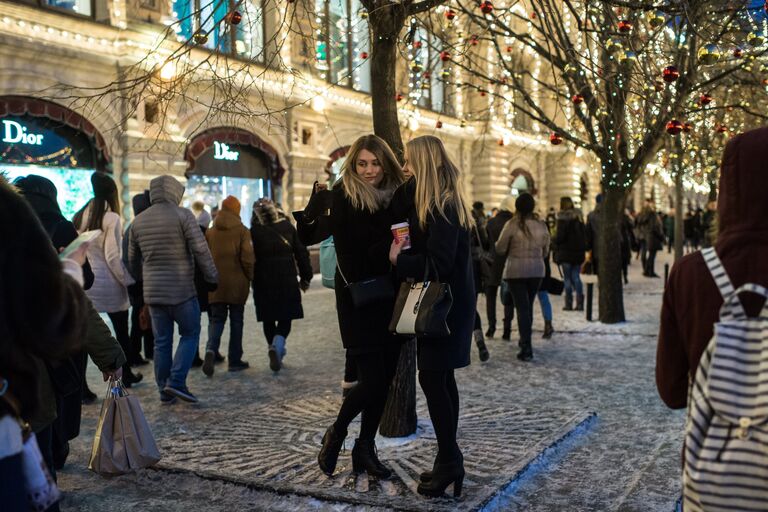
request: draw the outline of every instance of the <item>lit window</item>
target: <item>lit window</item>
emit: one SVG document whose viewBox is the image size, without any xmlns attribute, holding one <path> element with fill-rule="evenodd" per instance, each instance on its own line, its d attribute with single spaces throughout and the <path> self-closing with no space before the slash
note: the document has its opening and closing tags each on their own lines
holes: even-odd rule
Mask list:
<svg viewBox="0 0 768 512">
<path fill-rule="evenodd" d="M 370 75 L 370 46 L 369 29 L 366 12 L 359 0 L 315 0 L 318 30 L 316 35 L 315 58 L 315 73 L 321 78 L 331 83 L 353 88 L 365 92 L 371 92 Z"/>
<path fill-rule="evenodd" d="M 444 46 L 440 39 L 426 32 L 422 27 L 415 31 L 410 50 L 410 91 L 409 96 L 412 102 L 422 107 L 445 114 L 453 115 L 449 83 L 451 76 L 451 69 L 442 61 L 441 56 Z"/>
<path fill-rule="evenodd" d="M 43 0 L 44 5 L 56 8 L 75 12 L 75 13 L 87 16 L 92 16 L 92 4 L 91 0 Z"/>
</svg>

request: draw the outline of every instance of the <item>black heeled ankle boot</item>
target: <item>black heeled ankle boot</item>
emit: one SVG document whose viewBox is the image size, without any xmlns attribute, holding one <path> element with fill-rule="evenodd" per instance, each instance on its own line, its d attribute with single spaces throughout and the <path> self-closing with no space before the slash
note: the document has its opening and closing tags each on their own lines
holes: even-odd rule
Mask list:
<svg viewBox="0 0 768 512">
<path fill-rule="evenodd" d="M 453 461 L 445 463 L 436 463 L 433 470 L 431 477 L 428 481 L 422 480 L 417 489 L 418 494 L 430 497 L 441 497 L 449 485 L 454 484 L 453 497 L 460 497 L 462 490 L 464 477 L 465 473 L 463 465 L 463 457 L 460 456 Z"/>
<path fill-rule="evenodd" d="M 332 476 L 335 470 L 339 454 L 343 445 L 344 440 L 347 434 L 346 430 L 338 433 L 332 424 L 324 434 L 322 441 L 322 446 L 318 456 L 318 463 L 322 471 L 328 476 Z"/>
<path fill-rule="evenodd" d="M 352 452 L 353 472 L 358 473 L 367 472 L 368 475 L 381 479 L 387 479 L 391 477 L 392 471 L 381 463 L 377 456 L 375 444 L 373 440 L 356 439 Z"/>
<path fill-rule="evenodd" d="M 423 482 L 427 483 L 427 482 L 431 481 L 433 475 L 435 470 L 435 468 L 438 464 L 436 460 L 433 466 L 433 470 L 427 471 L 420 473 L 420 481 Z M 460 459 L 462 466 L 463 464 L 463 454 L 459 453 L 459 461 Z"/>
</svg>

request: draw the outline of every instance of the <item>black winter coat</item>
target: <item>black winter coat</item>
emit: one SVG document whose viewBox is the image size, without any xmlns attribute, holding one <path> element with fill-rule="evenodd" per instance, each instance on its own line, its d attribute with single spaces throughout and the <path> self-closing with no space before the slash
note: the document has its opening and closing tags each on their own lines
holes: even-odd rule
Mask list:
<svg viewBox="0 0 768 512">
<path fill-rule="evenodd" d="M 579 264 L 583 263 L 585 259 L 586 241 L 586 228 L 583 222 L 581 211 L 574 208 L 563 210 L 557 214 L 557 224 L 554 248 L 554 259 L 556 263 L 563 264 Z"/>
<path fill-rule="evenodd" d="M 390 211 L 384 207 L 375 213 L 354 208 L 345 193 L 341 185 L 332 190 L 332 201 L 329 215 L 319 217 L 312 225 L 299 220 L 299 238 L 307 245 L 316 244 L 333 235 L 338 265 L 335 276 L 335 291 L 338 320 L 343 346 L 352 355 L 381 351 L 401 341 L 388 331 L 394 307 L 394 299 L 356 309 L 344 280 L 353 283 L 367 278 L 390 275 L 394 285 L 395 281 L 388 255 L 392 240 L 391 227 L 393 223 Z M 302 219 L 301 214 L 297 213 L 297 218 Z M 344 276 L 339 275 L 339 267 Z"/>
<path fill-rule="evenodd" d="M 489 240 L 490 246 L 494 248 L 504 226 L 509 220 L 513 218 L 513 213 L 506 210 L 500 210 L 495 216 L 487 221 L 486 228 Z M 494 260 L 490 275 L 485 286 L 500 286 L 504 268 L 507 259 L 505 255 L 499 255 L 494 249 Z"/>
<path fill-rule="evenodd" d="M 442 371 L 465 367 L 470 364 L 470 350 L 474 324 L 476 299 L 470 248 L 470 231 L 459 226 L 457 212 L 450 207 L 446 212 L 447 219 L 439 215 L 430 215 L 426 229 L 420 228 L 415 207 L 411 207 L 406 219 L 395 219 L 395 222 L 409 221 L 412 248 L 400 253 L 397 262 L 397 272 L 400 279 L 423 279 L 428 257 L 430 261 L 430 280 L 439 278 L 440 282 L 449 284 L 453 298 L 453 303 L 447 319 L 450 335 L 442 338 L 418 338 L 418 370 Z M 406 203 L 413 204 L 414 182 L 409 181 L 396 191 L 396 204 L 401 204 L 400 196 L 404 196 Z"/>
<path fill-rule="evenodd" d="M 311 281 L 313 274 L 308 251 L 300 240 L 296 230 L 289 221 L 282 219 L 269 225 L 253 224 L 250 231 L 255 255 L 254 277 L 252 284 L 254 301 L 258 321 L 294 320 L 304 318 L 298 277 L 307 282 Z"/>
</svg>

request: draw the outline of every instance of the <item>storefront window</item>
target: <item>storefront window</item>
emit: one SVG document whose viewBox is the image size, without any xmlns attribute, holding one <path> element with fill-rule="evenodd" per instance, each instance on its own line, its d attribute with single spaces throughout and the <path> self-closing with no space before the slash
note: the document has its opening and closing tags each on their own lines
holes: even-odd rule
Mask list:
<svg viewBox="0 0 768 512">
<path fill-rule="evenodd" d="M 187 183 L 185 197 L 182 204 L 186 207 L 190 207 L 194 201 L 202 201 L 210 209 L 215 206 L 220 206 L 222 200 L 230 195 L 237 197 L 242 204 L 240 215 L 242 221 L 246 227 L 250 227 L 251 221 L 252 204 L 259 199 L 264 197 L 271 198 L 270 181 L 262 178 L 245 178 L 224 176 L 190 175 Z"/>
<path fill-rule="evenodd" d="M 369 30 L 366 13 L 359 0 L 316 0 L 317 23 L 319 27 L 316 36 L 315 58 L 316 56 L 315 72 L 321 78 L 329 82 L 370 93 L 370 47 Z"/>
<path fill-rule="evenodd" d="M 86 16 L 92 16 L 92 0 L 43 0 L 43 5 L 56 8 L 71 11 Z"/>
<path fill-rule="evenodd" d="M 410 51 L 410 92 L 409 96 L 413 104 L 438 112 L 453 115 L 449 99 L 449 90 L 446 82 L 450 77 L 450 68 L 444 64 L 440 57 L 443 45 L 441 40 L 428 33 L 420 27 L 415 32 Z"/>
<path fill-rule="evenodd" d="M 177 20 L 175 27 L 178 37 L 182 40 L 194 39 L 195 33 L 204 36 L 195 41 L 198 45 L 216 51 L 249 59 L 264 60 L 265 32 L 263 5 L 260 0 L 237 2 L 233 0 L 173 0 L 174 15 Z M 228 22 L 230 13 L 238 12 L 242 18 L 238 25 Z"/>
</svg>

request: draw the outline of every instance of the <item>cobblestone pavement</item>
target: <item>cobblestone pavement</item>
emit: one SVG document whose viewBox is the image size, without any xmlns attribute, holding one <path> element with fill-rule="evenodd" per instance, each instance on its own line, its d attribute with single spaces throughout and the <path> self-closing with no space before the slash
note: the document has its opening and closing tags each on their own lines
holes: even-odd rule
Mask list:
<svg viewBox="0 0 768 512">
<path fill-rule="evenodd" d="M 306 319 L 295 323 L 289 341 L 285 368 L 276 375 L 269 370 L 264 338 L 252 312 L 247 314 L 245 358 L 252 364 L 250 370 L 229 374 L 221 365 L 211 380 L 194 368 L 187 384 L 202 399 L 199 405 L 160 406 L 153 381 L 134 387 L 165 456 L 160 469 L 106 479 L 85 470 L 98 412 L 98 405 L 85 407 L 82 434 L 73 444 L 69 463 L 59 477 L 65 494 L 62 510 L 99 511 L 113 508 L 140 511 L 332 510 L 336 511 L 405 509 L 410 510 L 643 511 L 672 511 L 679 491 L 679 461 L 684 415 L 666 409 L 656 395 L 653 372 L 662 282 L 639 277 L 639 264 L 635 263 L 625 297 L 628 322 L 618 325 L 587 323 L 580 314 L 561 312 L 561 298 L 553 297 L 555 336 L 542 341 L 540 310 L 536 306 L 533 364 L 516 361 L 516 343 L 490 339 L 491 361 L 481 364 L 473 353 L 473 365 L 456 373 L 463 402 L 459 438 L 468 470 L 464 499 L 429 501 L 412 494 L 418 472 L 427 468 L 436 447 L 420 390 L 418 395 L 420 432 L 415 440 L 379 441 L 379 454 L 398 474 L 392 482 L 377 482 L 350 475 L 349 448 L 340 458 L 340 473 L 330 481 L 313 466 L 321 433 L 338 409 L 343 360 L 331 291 L 315 286 L 305 296 Z M 541 452 L 594 411 L 598 418 L 554 450 Z M 93 390 L 103 389 L 94 367 L 88 377 Z"/>
</svg>

